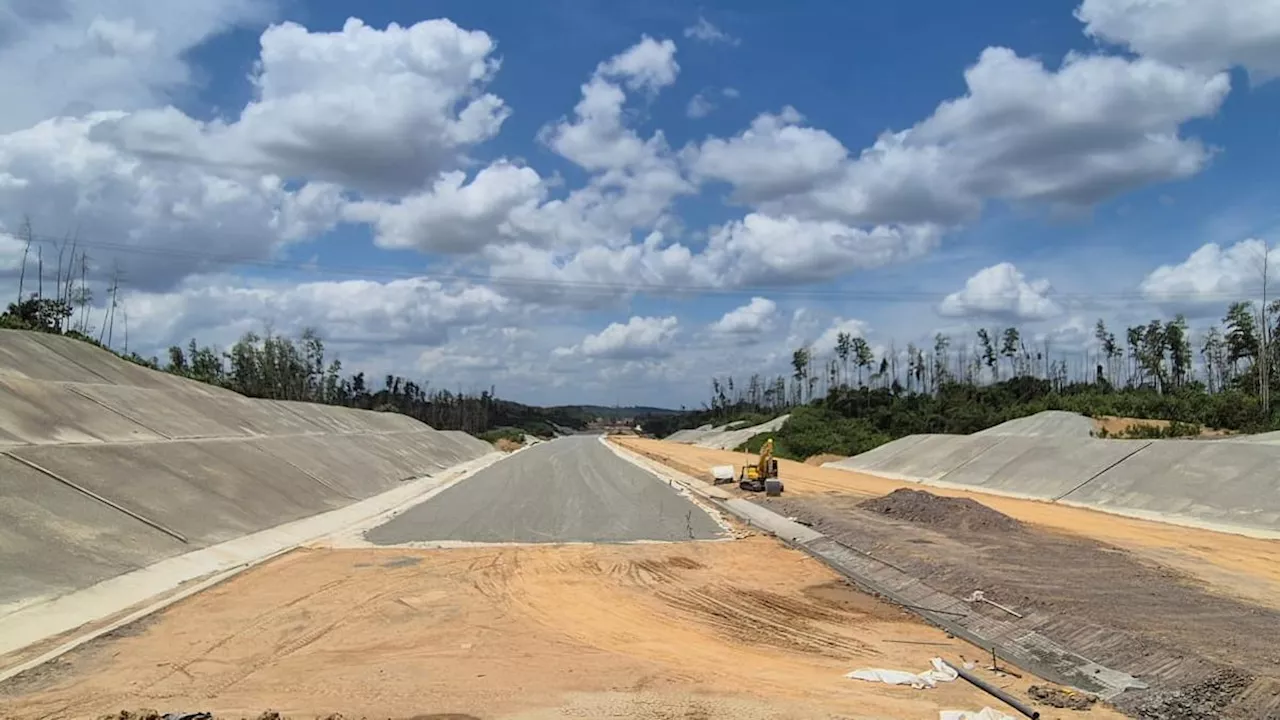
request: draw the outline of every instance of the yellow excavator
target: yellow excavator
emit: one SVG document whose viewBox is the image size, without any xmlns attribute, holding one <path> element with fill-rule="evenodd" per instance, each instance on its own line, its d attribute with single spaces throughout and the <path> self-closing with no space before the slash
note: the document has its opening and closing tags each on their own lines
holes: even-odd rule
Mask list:
<svg viewBox="0 0 1280 720">
<path fill-rule="evenodd" d="M 754 464 L 743 464 L 739 476 L 739 488 L 744 491 L 755 492 L 765 492 L 767 496 L 780 496 L 784 489 L 783 484 L 778 475 L 778 463 L 774 455 L 774 442 L 772 438 L 768 438 L 764 443 L 761 449 L 758 462 Z"/>
</svg>

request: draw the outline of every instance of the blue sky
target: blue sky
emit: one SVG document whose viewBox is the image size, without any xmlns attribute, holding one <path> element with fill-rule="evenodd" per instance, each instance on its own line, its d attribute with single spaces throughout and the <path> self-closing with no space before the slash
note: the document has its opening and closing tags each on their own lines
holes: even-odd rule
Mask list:
<svg viewBox="0 0 1280 720">
<path fill-rule="evenodd" d="M 400 373 L 449 387 L 489 387 L 522 401 L 697 404 L 712 375 L 784 372 L 792 348 L 815 342 L 821 354 L 839 330 L 863 334 L 881 352 L 947 332 L 966 345 L 978 327 L 1017 325 L 1065 356 L 1086 357 L 1096 318 L 1117 328 L 1182 311 L 1203 331 L 1234 300 L 1256 295 L 1259 257 L 1276 239 L 1280 52 L 1280 0 L 1243 0 L 1223 8 L 1209 0 L 943 3 L 740 2 L 377 2 L 365 6 L 317 0 L 197 0 L 180 6 L 140 0 L 60 0 L 0 9 L 0 76 L 20 101 L 0 112 L 0 229 L 15 235 L 28 216 L 45 251 L 74 231 L 92 255 L 98 311 L 105 311 L 105 284 L 119 270 L 133 349 L 151 353 L 192 336 L 225 347 L 247 330 L 318 328 L 350 369 Z M 17 291 L 23 243 L 0 235 L 0 280 Z"/>
</svg>

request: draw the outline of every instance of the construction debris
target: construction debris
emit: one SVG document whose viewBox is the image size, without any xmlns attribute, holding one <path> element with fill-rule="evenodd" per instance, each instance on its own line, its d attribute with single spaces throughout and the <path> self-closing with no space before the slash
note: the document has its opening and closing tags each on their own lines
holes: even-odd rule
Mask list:
<svg viewBox="0 0 1280 720">
<path fill-rule="evenodd" d="M 1007 607 L 986 598 L 983 590 L 976 590 L 964 599 L 968 603 L 981 602 L 985 603 L 1003 611 L 1008 614 L 1018 618 L 1023 618 L 1023 615 Z"/>
<path fill-rule="evenodd" d="M 1037 685 L 1031 685 L 1028 689 L 1028 695 L 1036 702 L 1058 708 L 1085 711 L 1089 710 L 1099 700 L 1096 696 L 1071 689 Z"/>
</svg>

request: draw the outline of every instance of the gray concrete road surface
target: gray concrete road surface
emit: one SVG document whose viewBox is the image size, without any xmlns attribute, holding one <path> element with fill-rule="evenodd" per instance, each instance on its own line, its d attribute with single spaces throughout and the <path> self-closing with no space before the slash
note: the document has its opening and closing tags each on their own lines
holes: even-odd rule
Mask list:
<svg viewBox="0 0 1280 720">
<path fill-rule="evenodd" d="M 411 542 L 461 541 L 474 542 L 619 542 L 644 540 L 673 541 L 717 538 L 723 533 L 719 525 L 703 510 L 668 487 L 664 481 L 615 455 L 595 437 L 577 436 L 533 446 L 474 475 L 365 534 L 366 539 L 375 544 L 390 545 Z"/>
</svg>

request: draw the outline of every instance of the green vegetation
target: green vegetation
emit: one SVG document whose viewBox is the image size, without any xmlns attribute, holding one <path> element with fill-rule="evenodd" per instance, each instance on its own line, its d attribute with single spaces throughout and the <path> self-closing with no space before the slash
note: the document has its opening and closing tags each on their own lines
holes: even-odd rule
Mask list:
<svg viewBox="0 0 1280 720">
<path fill-rule="evenodd" d="M 523 445 L 525 431 L 519 428 L 505 427 L 488 430 L 489 431 L 479 434 L 479 438 L 491 443 L 504 439 Z"/>
<path fill-rule="evenodd" d="M 1127 328 L 1122 344 L 1100 319 L 1095 328 L 1095 346 L 1082 356 L 1054 355 L 1049 344 L 1030 348 L 1018 328 L 979 330 L 969 342 L 937 334 L 931 353 L 910 343 L 904 351 L 891 346 L 876 354 L 865 341 L 842 333 L 824 361 L 810 346 L 793 351 L 791 377 L 713 378 L 711 401 L 698 410 L 648 421 L 645 428 L 661 436 L 680 429 L 747 418 L 762 421 L 791 411 L 791 420 L 774 435 L 778 455 L 799 460 L 820 453 L 854 455 L 893 439 L 916 433 L 968 434 L 1014 419 L 1047 410 L 1071 411 L 1093 417 L 1114 416 L 1171 421 L 1167 428 L 1147 425 L 1126 430 L 1124 437 L 1182 437 L 1197 434 L 1202 426 L 1251 433 L 1278 428 L 1269 397 L 1280 385 L 1271 369 L 1280 361 L 1280 301 L 1269 304 L 1264 313 L 1246 301 L 1231 304 L 1220 326 L 1211 327 L 1196 348 L 1184 317 Z M 756 451 L 765 436 L 753 438 L 745 447 Z"/>
<path fill-rule="evenodd" d="M 878 430 L 865 419 L 844 417 L 829 408 L 821 407 L 801 407 L 795 409 L 788 421 L 778 432 L 760 434 L 751 438 L 743 448 L 756 454 L 767 437 L 773 437 L 775 441 L 775 454 L 779 457 L 798 460 L 825 453 L 844 455 L 856 455 L 888 442 L 891 438 Z"/>
</svg>

